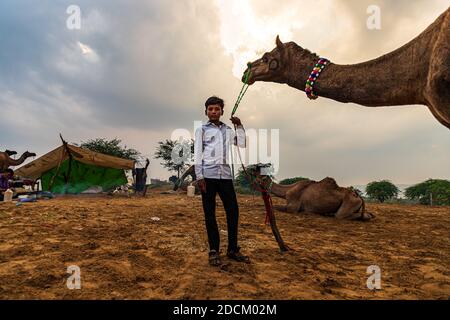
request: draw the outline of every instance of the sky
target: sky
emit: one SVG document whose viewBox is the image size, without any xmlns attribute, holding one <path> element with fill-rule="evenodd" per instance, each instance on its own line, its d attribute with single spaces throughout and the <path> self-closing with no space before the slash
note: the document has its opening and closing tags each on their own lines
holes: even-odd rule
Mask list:
<svg viewBox="0 0 450 320">
<path fill-rule="evenodd" d="M 153 156 L 158 141 L 169 139 L 175 129 L 185 129 L 193 134 L 194 121 L 205 121 L 204 102 L 210 95 L 218 95 L 226 101 L 224 122 L 230 124 L 229 115 L 242 85 L 240 78 L 248 62 L 275 48 L 276 34 L 285 42 L 292 41 L 339 64 L 352 64 L 372 59 L 396 49 L 414 38 L 450 6 L 450 0 L 319 0 L 314 2 L 299 0 L 175 0 L 121 1 L 117 0 L 77 1 L 45 1 L 5 0 L 0 2 L 0 150 L 11 149 L 21 153 L 27 150 L 42 155 L 60 145 L 59 132 L 69 143 L 78 143 L 94 138 L 121 139 L 124 145 L 137 149 L 151 160 L 150 173 L 151 178 L 167 179 L 171 174 Z M 301 176 L 319 180 L 327 176 L 334 177 L 341 186 L 360 185 L 376 180 L 387 179 L 399 184 L 412 184 L 431 178 L 450 179 L 450 131 L 438 123 L 425 106 L 404 106 L 384 108 L 368 108 L 353 104 L 343 104 L 326 98 L 310 101 L 302 91 L 276 83 L 257 82 L 248 89 L 237 113 L 247 129 L 279 129 L 279 169 L 276 175 L 278 179 Z M 369 30 L 366 23 L 371 14 L 367 10 L 373 4 L 380 8 L 381 30 Z M 66 13 L 70 5 L 79 6 L 81 14 L 80 29 L 67 28 L 67 21 L 73 12 Z"/>
</svg>

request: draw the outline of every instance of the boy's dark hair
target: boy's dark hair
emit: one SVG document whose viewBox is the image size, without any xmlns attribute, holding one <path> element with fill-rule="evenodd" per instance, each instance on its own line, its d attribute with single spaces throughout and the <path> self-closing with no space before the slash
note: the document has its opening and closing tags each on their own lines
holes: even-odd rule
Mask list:
<svg viewBox="0 0 450 320">
<path fill-rule="evenodd" d="M 224 100 L 216 96 L 212 96 L 207 99 L 205 103 L 205 109 L 207 109 L 209 105 L 216 105 L 216 104 L 220 106 L 222 110 L 224 107 Z"/>
</svg>

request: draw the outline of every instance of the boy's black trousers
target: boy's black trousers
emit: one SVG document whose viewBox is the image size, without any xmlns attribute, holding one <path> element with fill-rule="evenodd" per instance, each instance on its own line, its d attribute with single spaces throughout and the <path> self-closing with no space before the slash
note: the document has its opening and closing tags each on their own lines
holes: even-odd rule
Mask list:
<svg viewBox="0 0 450 320">
<path fill-rule="evenodd" d="M 239 210 L 236 195 L 233 184 L 233 180 L 229 179 L 215 179 L 205 178 L 206 186 L 206 193 L 202 193 L 202 201 L 210 250 L 214 250 L 219 251 L 220 243 L 220 237 L 215 214 L 216 202 L 216 194 L 218 193 L 222 201 L 226 213 L 228 236 L 228 251 L 238 251 L 237 240 Z"/>
</svg>

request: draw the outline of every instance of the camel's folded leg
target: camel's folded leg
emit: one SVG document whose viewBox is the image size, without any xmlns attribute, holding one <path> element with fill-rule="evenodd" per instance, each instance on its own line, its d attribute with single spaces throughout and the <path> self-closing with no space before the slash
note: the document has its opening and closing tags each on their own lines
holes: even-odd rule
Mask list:
<svg viewBox="0 0 450 320">
<path fill-rule="evenodd" d="M 364 212 L 360 217 L 360 219 L 364 221 L 368 221 L 375 218 L 375 214 L 374 216 L 373 214 L 368 212 Z"/>
<path fill-rule="evenodd" d="M 288 201 L 288 204 L 286 206 L 286 212 L 293 213 L 295 213 L 299 212 L 301 205 L 301 201 L 299 200 L 297 201 Z"/>
<path fill-rule="evenodd" d="M 352 220 L 361 218 L 361 212 L 359 212 L 360 207 L 361 209 L 362 204 L 361 200 L 359 201 L 354 201 L 356 200 L 349 198 L 352 196 L 347 194 L 344 198 L 344 200 L 341 205 L 335 216 L 338 219 L 347 219 Z"/>
</svg>

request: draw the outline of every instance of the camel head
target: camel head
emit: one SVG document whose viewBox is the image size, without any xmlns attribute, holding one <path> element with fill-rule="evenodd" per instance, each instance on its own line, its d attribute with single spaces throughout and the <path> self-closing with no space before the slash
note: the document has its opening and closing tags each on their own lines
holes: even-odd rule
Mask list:
<svg viewBox="0 0 450 320">
<path fill-rule="evenodd" d="M 34 157 L 37 155 L 34 153 L 32 153 L 27 151 L 25 152 L 24 152 L 22 156 L 25 158 Z"/>
<path fill-rule="evenodd" d="M 252 84 L 257 81 L 261 81 L 285 83 L 287 78 L 288 69 L 289 63 L 289 51 L 288 44 L 283 44 L 277 35 L 276 40 L 276 47 L 271 52 L 267 52 L 259 59 L 250 63 L 251 68 L 248 80 L 248 84 Z M 248 71 L 248 68 L 244 73 L 242 79 L 243 83 L 245 80 L 245 76 Z"/>
<path fill-rule="evenodd" d="M 259 164 L 250 165 L 246 167 L 246 170 L 249 175 L 256 180 L 257 183 L 264 188 L 268 189 L 270 186 L 272 182 L 272 178 L 270 174 L 272 168 L 271 164 L 265 164 L 257 163 Z"/>
<path fill-rule="evenodd" d="M 249 63 L 250 69 L 250 73 L 248 79 L 248 84 L 252 84 L 257 81 L 284 83 L 289 84 L 289 80 L 296 76 L 291 74 L 292 70 L 305 70 L 309 73 L 319 57 L 314 53 L 312 53 L 308 50 L 301 47 L 294 42 L 282 43 L 278 35 L 276 38 L 276 47 L 271 52 L 267 52 L 259 59 L 253 62 Z M 244 82 L 246 74 L 249 69 L 247 68 L 241 80 Z"/>
</svg>

